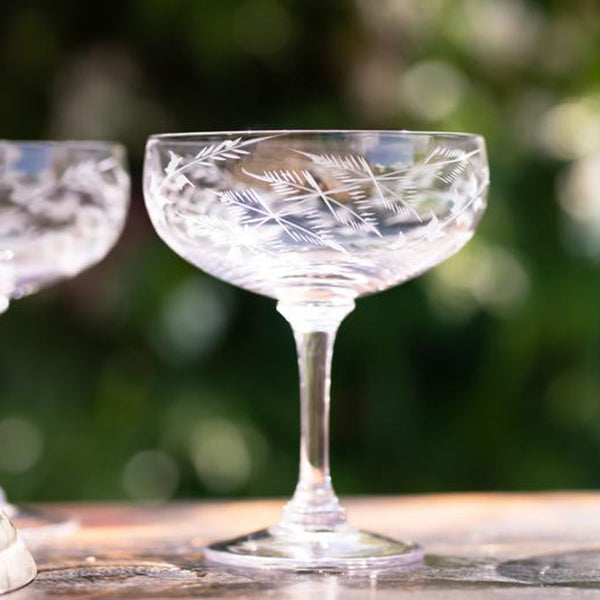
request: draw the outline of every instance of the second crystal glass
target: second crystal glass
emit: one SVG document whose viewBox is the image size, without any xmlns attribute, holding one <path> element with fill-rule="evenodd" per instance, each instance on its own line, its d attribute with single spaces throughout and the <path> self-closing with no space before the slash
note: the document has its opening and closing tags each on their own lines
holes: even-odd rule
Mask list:
<svg viewBox="0 0 600 600">
<path fill-rule="evenodd" d="M 277 526 L 229 541 L 213 544 L 205 551 L 209 560 L 242 567 L 327 568 L 378 568 L 408 564 L 422 559 L 421 547 L 351 528 L 331 484 L 328 444 L 330 369 L 334 337 L 341 320 L 353 310 L 356 297 L 392 287 L 420 274 L 458 251 L 471 237 L 485 207 L 488 170 L 483 138 L 466 134 L 351 131 L 270 131 L 161 135 L 151 137 L 147 146 L 143 183 L 147 207 L 156 230 L 171 248 L 196 266 L 232 284 L 278 299 L 277 308 L 293 327 L 298 351 L 301 398 L 300 476 L 296 491 Z"/>
<path fill-rule="evenodd" d="M 18 141 L 0 140 L 0 313 L 8 309 L 10 301 L 36 292 L 41 288 L 76 275 L 101 260 L 114 245 L 123 228 L 129 201 L 129 177 L 125 162 L 125 149 L 118 144 L 96 141 Z M 0 507 L 8 513 L 29 542 L 72 527 L 72 522 L 63 518 L 22 509 L 7 504 L 0 488 Z"/>
</svg>

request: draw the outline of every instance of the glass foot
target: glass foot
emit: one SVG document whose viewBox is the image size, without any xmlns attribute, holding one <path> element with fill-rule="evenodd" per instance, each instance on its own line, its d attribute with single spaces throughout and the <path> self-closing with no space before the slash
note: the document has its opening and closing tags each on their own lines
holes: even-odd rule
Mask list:
<svg viewBox="0 0 600 600">
<path fill-rule="evenodd" d="M 416 544 L 399 542 L 392 539 L 345 525 L 332 531 L 300 531 L 276 527 L 258 531 L 248 535 L 210 545 L 205 550 L 205 555 L 208 561 L 225 565 L 244 568 L 261 568 L 265 567 L 301 570 L 330 570 L 379 569 L 405 566 L 420 562 L 424 555 L 423 549 Z"/>
<path fill-rule="evenodd" d="M 59 514 L 34 509 L 29 507 L 16 506 L 9 504 L 0 506 L 0 508 L 8 514 L 14 525 L 19 532 L 22 539 L 29 544 L 34 544 L 47 541 L 56 537 L 66 535 L 77 529 L 78 525 L 77 521 Z"/>
<path fill-rule="evenodd" d="M 36 576 L 36 566 L 32 557 L 16 532 L 7 516 L 0 509 L 0 594 L 14 590 L 27 584 Z"/>
</svg>

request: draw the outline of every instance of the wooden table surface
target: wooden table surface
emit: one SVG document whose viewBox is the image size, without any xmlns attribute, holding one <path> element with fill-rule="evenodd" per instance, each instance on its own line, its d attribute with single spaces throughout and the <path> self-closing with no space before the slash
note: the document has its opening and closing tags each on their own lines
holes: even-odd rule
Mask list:
<svg viewBox="0 0 600 600">
<path fill-rule="evenodd" d="M 542 494 L 460 494 L 346 499 L 345 504 L 353 524 L 398 538 L 418 540 L 428 551 L 423 566 L 367 574 L 242 572 L 204 564 L 201 546 L 212 540 L 238 535 L 276 522 L 283 502 L 277 501 L 220 502 L 171 504 L 158 507 L 98 504 L 42 507 L 76 517 L 80 528 L 49 543 L 29 544 L 39 566 L 39 575 L 32 584 L 5 597 L 12 600 L 131 598 L 135 599 L 180 598 L 357 599 L 437 599 L 600 598 L 600 493 L 550 493 Z"/>
</svg>

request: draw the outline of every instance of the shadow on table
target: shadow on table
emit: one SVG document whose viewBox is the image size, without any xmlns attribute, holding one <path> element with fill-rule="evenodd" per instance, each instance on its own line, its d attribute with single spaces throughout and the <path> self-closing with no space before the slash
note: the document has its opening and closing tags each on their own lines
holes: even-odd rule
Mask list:
<svg viewBox="0 0 600 600">
<path fill-rule="evenodd" d="M 536 556 L 524 559 L 508 561 L 500 564 L 497 568 L 499 574 L 512 580 L 535 585 L 600 589 L 600 549 L 592 549 Z"/>
</svg>

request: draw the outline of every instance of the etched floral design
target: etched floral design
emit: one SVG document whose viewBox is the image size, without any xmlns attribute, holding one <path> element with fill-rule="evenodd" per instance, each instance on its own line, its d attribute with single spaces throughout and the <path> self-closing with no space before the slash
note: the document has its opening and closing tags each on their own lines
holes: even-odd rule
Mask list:
<svg viewBox="0 0 600 600">
<path fill-rule="evenodd" d="M 0 300 L 5 306 L 7 297 L 24 295 L 58 278 L 73 275 L 102 258 L 115 241 L 123 226 L 128 202 L 129 178 L 121 162 L 110 150 L 110 146 L 94 148 L 76 143 L 26 143 L 0 142 Z"/>
<path fill-rule="evenodd" d="M 159 232 L 187 258 L 217 274 L 225 268 L 214 253 L 217 247 L 227 261 L 244 255 L 263 278 L 273 277 L 269 271 L 291 264 L 293 254 L 300 254 L 306 268 L 311 268 L 307 252 L 335 252 L 345 257 L 337 259 L 332 255 L 327 259 L 374 270 L 384 261 L 392 261 L 389 253 L 414 265 L 420 264 L 424 246 L 439 247 L 441 253 L 449 251 L 458 232 L 471 232 L 484 204 L 487 174 L 479 148 L 466 149 L 447 143 L 432 143 L 412 156 L 396 156 L 392 150 L 383 156 L 347 145 L 304 140 L 282 132 L 258 137 L 253 136 L 178 143 L 176 137 L 162 147 L 160 140 L 150 142 L 146 174 L 146 194 L 151 215 Z"/>
</svg>

